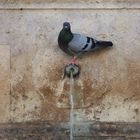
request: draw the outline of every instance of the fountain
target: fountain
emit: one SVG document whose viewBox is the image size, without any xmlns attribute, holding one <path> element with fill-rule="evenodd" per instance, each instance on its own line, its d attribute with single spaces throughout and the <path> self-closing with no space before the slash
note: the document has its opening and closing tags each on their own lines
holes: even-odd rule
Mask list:
<svg viewBox="0 0 140 140">
<path fill-rule="evenodd" d="M 69 94 L 70 104 L 70 140 L 73 140 L 73 130 L 74 120 L 73 116 L 74 102 L 73 98 L 74 86 L 74 81 L 73 74 L 71 71 L 70 82 L 70 90 Z"/>
<path fill-rule="evenodd" d="M 73 136 L 74 122 L 74 114 L 73 116 L 74 112 L 74 95 L 73 97 L 74 91 L 74 78 L 78 77 L 80 73 L 80 67 L 78 65 L 74 64 L 70 64 L 65 66 L 64 75 L 65 75 L 70 78 L 70 89 L 69 94 L 70 108 L 70 140 L 73 140 Z"/>
</svg>

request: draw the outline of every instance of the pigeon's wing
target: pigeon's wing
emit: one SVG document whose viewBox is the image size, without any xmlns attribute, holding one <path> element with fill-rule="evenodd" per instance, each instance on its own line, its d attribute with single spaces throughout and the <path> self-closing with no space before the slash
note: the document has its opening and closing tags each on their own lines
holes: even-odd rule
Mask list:
<svg viewBox="0 0 140 140">
<path fill-rule="evenodd" d="M 61 49 L 66 53 L 69 55 L 73 56 L 74 54 L 74 53 L 70 48 L 69 50 L 68 46 L 62 45 L 59 46 L 60 48 Z"/>
<path fill-rule="evenodd" d="M 92 45 L 92 39 L 91 38 L 81 34 L 72 34 L 74 35 L 72 40 L 69 42 L 68 47 L 68 48 L 77 53 L 80 52 L 86 52 L 90 50 Z"/>
</svg>

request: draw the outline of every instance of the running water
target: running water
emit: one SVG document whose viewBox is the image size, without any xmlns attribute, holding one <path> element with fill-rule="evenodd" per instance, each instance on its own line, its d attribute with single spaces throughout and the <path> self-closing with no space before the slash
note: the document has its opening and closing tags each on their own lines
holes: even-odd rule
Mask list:
<svg viewBox="0 0 140 140">
<path fill-rule="evenodd" d="M 70 84 L 70 90 L 69 94 L 70 104 L 70 140 L 73 140 L 73 132 L 74 120 L 73 116 L 74 104 L 73 96 L 74 90 L 74 81 L 72 72 L 71 71 Z"/>
</svg>

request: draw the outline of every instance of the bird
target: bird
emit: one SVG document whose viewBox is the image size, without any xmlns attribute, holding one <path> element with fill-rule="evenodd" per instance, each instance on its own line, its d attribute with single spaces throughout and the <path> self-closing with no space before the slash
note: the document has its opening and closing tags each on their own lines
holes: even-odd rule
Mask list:
<svg viewBox="0 0 140 140">
<path fill-rule="evenodd" d="M 69 64 L 71 63 L 74 64 L 76 63 L 76 59 L 83 54 L 87 52 L 91 52 L 96 50 L 100 48 L 111 47 L 113 46 L 113 43 L 110 41 L 100 41 L 99 39 L 99 41 L 91 37 L 87 36 L 83 34 L 73 33 L 71 30 L 71 26 L 69 22 L 64 22 L 63 25 L 63 27 L 60 32 L 58 36 L 58 44 L 60 49 L 67 54 L 74 57 L 73 58 L 72 60 L 71 60 Z"/>
</svg>

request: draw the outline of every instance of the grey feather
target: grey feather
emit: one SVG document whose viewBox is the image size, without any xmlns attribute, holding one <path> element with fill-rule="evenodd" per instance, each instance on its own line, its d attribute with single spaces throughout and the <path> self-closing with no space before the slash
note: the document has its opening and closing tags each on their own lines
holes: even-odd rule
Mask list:
<svg viewBox="0 0 140 140">
<path fill-rule="evenodd" d="M 60 48 L 61 49 L 66 53 L 70 55 L 76 55 L 83 54 L 85 52 L 95 51 L 97 49 L 109 47 L 114 45 L 113 44 L 111 41 L 99 41 L 94 39 L 94 38 L 86 36 L 82 34 L 78 34 L 74 33 L 71 32 L 71 28 L 70 23 L 66 22 L 63 23 L 63 28 L 60 32 L 58 39 L 58 43 Z"/>
<path fill-rule="evenodd" d="M 69 49 L 70 49 L 75 52 L 82 52 L 86 51 L 84 52 L 91 50 L 92 43 L 92 39 L 90 38 L 89 37 L 89 42 L 87 42 L 87 37 L 85 35 L 79 34 L 75 34 L 74 32 L 73 37 L 74 38 L 70 41 L 68 45 Z"/>
</svg>

